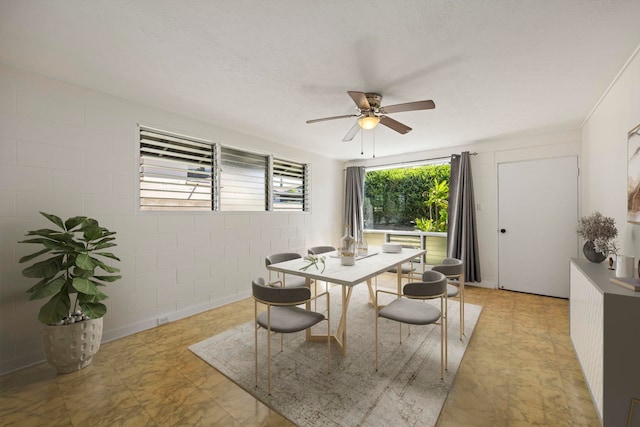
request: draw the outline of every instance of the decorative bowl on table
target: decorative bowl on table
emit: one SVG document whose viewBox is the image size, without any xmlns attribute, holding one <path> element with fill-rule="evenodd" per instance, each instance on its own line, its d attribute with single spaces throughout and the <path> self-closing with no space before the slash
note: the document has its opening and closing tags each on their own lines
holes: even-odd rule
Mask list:
<svg viewBox="0 0 640 427">
<path fill-rule="evenodd" d="M 402 245 L 398 243 L 384 243 L 382 246 L 382 252 L 385 253 L 401 253 L 402 251 Z"/>
</svg>

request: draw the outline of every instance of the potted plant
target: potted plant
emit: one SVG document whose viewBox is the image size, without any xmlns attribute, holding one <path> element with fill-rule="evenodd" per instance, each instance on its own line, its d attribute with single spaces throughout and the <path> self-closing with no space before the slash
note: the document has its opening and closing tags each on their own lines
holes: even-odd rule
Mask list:
<svg viewBox="0 0 640 427">
<path fill-rule="evenodd" d="M 599 212 L 594 212 L 592 215 L 583 217 L 580 220 L 576 231 L 578 235 L 586 240 L 583 249 L 585 256 L 589 261 L 597 263 L 602 262 L 606 257 L 609 251 L 610 242 L 617 236 L 617 229 L 613 218 L 604 216 Z"/>
<path fill-rule="evenodd" d="M 72 217 L 63 222 L 58 216 L 40 212 L 43 216 L 56 225 L 57 229 L 41 229 L 30 231 L 25 235 L 35 237 L 19 242 L 42 245 L 41 249 L 34 253 L 21 258 L 19 262 L 24 263 L 48 254 L 49 258 L 36 262 L 21 272 L 25 277 L 39 279 L 37 283 L 27 291 L 30 295 L 30 300 L 49 298 L 39 311 L 38 320 L 44 324 L 43 339 L 44 348 L 47 359 L 60 373 L 68 373 L 82 368 L 91 363 L 93 355 L 98 351 L 102 335 L 103 318 L 108 308 L 101 302 L 108 297 L 100 290 L 105 284 L 120 279 L 119 270 L 105 263 L 104 258 L 120 261 L 115 255 L 102 250 L 115 246 L 115 233 L 99 225 L 95 219 L 80 216 Z"/>
</svg>

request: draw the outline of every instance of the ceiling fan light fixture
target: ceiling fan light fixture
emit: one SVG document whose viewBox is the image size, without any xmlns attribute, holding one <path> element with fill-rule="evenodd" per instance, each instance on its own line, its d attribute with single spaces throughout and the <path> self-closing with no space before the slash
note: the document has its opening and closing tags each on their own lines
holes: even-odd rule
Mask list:
<svg viewBox="0 0 640 427">
<path fill-rule="evenodd" d="M 347 91 L 348 95 L 352 98 L 358 110 L 358 114 L 345 115 L 328 117 L 317 119 L 307 120 L 306 123 L 313 123 L 331 120 L 356 117 L 357 119 L 345 136 L 342 141 L 346 142 L 351 141 L 360 130 L 372 130 L 380 123 L 384 126 L 403 135 L 411 131 L 410 127 L 388 116 L 387 114 L 408 111 L 435 109 L 435 103 L 430 100 L 417 101 L 385 106 L 384 108 L 380 105 L 382 97 L 379 93 L 368 93 L 357 91 Z"/>
<path fill-rule="evenodd" d="M 358 119 L 358 123 L 362 129 L 369 130 L 370 130 L 376 127 L 380 120 L 380 118 L 375 116 L 365 116 Z"/>
</svg>

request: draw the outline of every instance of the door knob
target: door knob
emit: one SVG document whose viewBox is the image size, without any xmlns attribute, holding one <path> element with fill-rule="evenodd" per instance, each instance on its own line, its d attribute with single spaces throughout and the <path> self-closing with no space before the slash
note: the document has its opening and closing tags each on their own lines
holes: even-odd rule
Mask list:
<svg viewBox="0 0 640 427">
<path fill-rule="evenodd" d="M 502 228 L 501 230 L 500 228 L 500 232 L 504 234 L 505 232 L 506 234 L 506 229 Z"/>
</svg>

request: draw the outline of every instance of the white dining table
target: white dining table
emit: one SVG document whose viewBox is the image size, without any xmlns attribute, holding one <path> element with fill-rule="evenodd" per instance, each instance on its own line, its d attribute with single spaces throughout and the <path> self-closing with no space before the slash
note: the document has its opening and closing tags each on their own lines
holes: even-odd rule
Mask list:
<svg viewBox="0 0 640 427">
<path fill-rule="evenodd" d="M 342 286 L 342 306 L 340 319 L 335 333 L 331 335 L 331 339 L 340 347 L 343 354 L 347 352 L 347 310 L 354 286 L 363 283 L 367 284 L 369 291 L 369 304 L 375 304 L 375 298 L 371 283 L 371 279 L 382 273 L 386 272 L 395 267 L 397 271 L 397 293 L 401 296 L 402 288 L 402 264 L 413 260 L 425 254 L 426 250 L 422 249 L 402 248 L 402 252 L 392 253 L 386 253 L 382 251 L 382 247 L 371 246 L 367 256 L 357 258 L 354 266 L 343 266 L 335 251 L 320 255 L 325 257 L 324 271 L 321 263 L 302 270 L 309 262 L 301 258 L 274 264 L 267 266 L 269 270 L 291 275 L 295 275 L 305 277 L 308 288 L 313 280 L 324 281 Z M 327 340 L 326 335 L 313 334 L 307 329 L 307 340 Z"/>
</svg>

